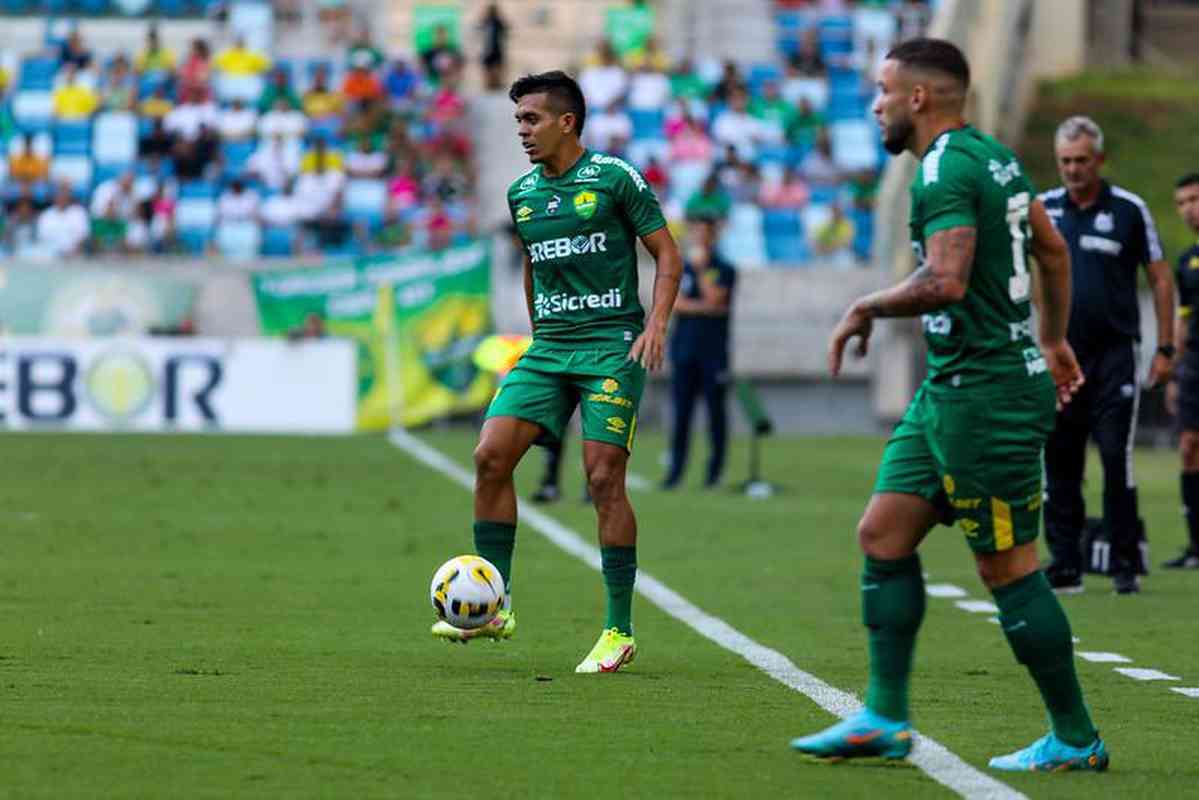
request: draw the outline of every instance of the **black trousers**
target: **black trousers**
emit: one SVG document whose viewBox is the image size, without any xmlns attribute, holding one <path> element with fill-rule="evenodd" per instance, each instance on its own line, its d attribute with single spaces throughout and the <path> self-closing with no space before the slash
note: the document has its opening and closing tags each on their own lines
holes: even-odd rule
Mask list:
<svg viewBox="0 0 1199 800">
<path fill-rule="evenodd" d="M 1047 493 L 1045 512 L 1046 536 L 1053 562 L 1051 569 L 1082 572 L 1081 539 L 1086 517 L 1082 488 L 1088 438 L 1093 438 L 1098 447 L 1103 469 L 1103 518 L 1111 539 L 1113 573 L 1131 574 L 1135 569 L 1137 553 L 1138 503 L 1133 471 L 1133 448 L 1139 397 L 1136 343 L 1132 341 L 1110 347 L 1080 360 L 1085 379 L 1084 387 L 1058 415 L 1055 429 L 1048 439 L 1045 450 Z"/>
<path fill-rule="evenodd" d="M 704 399 L 709 423 L 710 453 L 706 474 L 706 483 L 718 483 L 724 467 L 728 436 L 726 402 L 729 368 L 727 355 L 717 357 L 707 356 L 675 360 L 672 365 L 672 397 L 674 412 L 671 446 L 671 460 L 666 482 L 673 483 L 679 480 L 685 469 L 688 457 L 691 429 L 696 403 L 701 394 Z"/>
</svg>

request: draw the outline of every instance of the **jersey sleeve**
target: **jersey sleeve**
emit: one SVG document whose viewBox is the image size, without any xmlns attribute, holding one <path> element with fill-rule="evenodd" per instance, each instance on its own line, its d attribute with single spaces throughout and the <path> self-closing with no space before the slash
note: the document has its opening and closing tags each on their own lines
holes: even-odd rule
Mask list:
<svg viewBox="0 0 1199 800">
<path fill-rule="evenodd" d="M 1142 241 L 1140 255 L 1143 265 L 1162 260 L 1164 256 L 1156 226 L 1149 208 L 1143 201 L 1136 202 L 1142 222 L 1141 229 Z"/>
<path fill-rule="evenodd" d="M 615 193 L 620 203 L 622 212 L 631 223 L 638 237 L 644 236 L 666 226 L 666 222 L 654 193 L 638 170 L 630 165 L 624 165 L 628 169 L 622 169 L 615 188 Z"/>
<path fill-rule="evenodd" d="M 964 226 L 972 227 L 977 226 L 978 180 L 978 167 L 975 161 L 967 155 L 951 150 L 940 153 L 937 161 L 929 161 L 939 154 L 929 154 L 921 166 L 924 177 L 924 185 L 921 191 L 921 197 L 924 225 L 922 233 L 926 240 L 937 232 L 950 228 Z"/>
</svg>

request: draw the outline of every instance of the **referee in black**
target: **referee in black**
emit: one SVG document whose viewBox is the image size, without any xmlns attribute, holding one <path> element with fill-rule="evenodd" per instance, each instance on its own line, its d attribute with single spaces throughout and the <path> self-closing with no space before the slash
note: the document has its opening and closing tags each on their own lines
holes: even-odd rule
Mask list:
<svg viewBox="0 0 1199 800">
<path fill-rule="evenodd" d="M 1082 591 L 1081 539 L 1086 517 L 1082 489 L 1087 439 L 1092 436 L 1099 449 L 1104 475 L 1103 518 L 1111 543 L 1111 570 L 1117 594 L 1135 594 L 1141 589 L 1137 575 L 1139 516 L 1132 461 L 1139 396 L 1139 314 L 1137 296 L 1137 270 L 1143 266 L 1153 295 L 1158 347 L 1148 371 L 1149 388 L 1169 381 L 1173 365 L 1174 285 L 1151 214 L 1142 198 L 1101 178 L 1105 147 L 1101 128 L 1090 118 L 1076 116 L 1063 121 L 1055 134 L 1055 156 L 1063 185 L 1040 195 L 1047 211 L 1069 246 L 1072 266 L 1072 299 L 1068 339 L 1080 362 L 1086 381 L 1074 400 L 1058 414 L 1056 426 L 1045 447 L 1047 490 L 1045 509 L 1046 535 L 1053 560 L 1046 573 L 1057 592 Z"/>
</svg>

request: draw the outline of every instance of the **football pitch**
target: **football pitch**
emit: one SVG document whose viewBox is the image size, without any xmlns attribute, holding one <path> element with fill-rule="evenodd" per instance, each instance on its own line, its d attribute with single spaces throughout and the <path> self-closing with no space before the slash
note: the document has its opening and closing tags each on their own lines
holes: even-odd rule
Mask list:
<svg viewBox="0 0 1199 800">
<path fill-rule="evenodd" d="M 430 639 L 429 577 L 447 557 L 471 550 L 469 492 L 380 437 L 297 438 L 4 435 L 0 513 L 0 797 L 485 797 L 508 798 L 639 797 L 953 797 L 916 766 L 867 762 L 814 766 L 789 752 L 787 740 L 835 721 L 813 701 L 639 597 L 633 604 L 639 659 L 617 675 L 577 676 L 572 670 L 600 632 L 604 600 L 600 574 L 525 524 L 518 535 L 513 586 L 520 629 L 512 642 L 450 646 Z M 1154 572 L 1140 597 L 1115 597 L 1106 579 L 1088 577 L 1086 594 L 1064 598 L 1081 652 L 1118 654 L 1129 661 L 1078 661 L 1082 682 L 1113 761 L 1108 774 L 1025 775 L 988 772 L 987 758 L 1028 744 L 1047 729 L 1037 692 L 980 602 L 988 601 L 959 530 L 938 527 L 921 550 L 929 583 L 945 596 L 931 596 L 917 653 L 912 699 L 915 725 L 970 765 L 1030 798 L 1199 797 L 1199 762 L 1194 758 L 1199 699 L 1172 690 L 1199 686 L 1195 623 L 1199 573 Z M 854 526 L 868 494 L 881 438 L 792 438 L 768 442 L 765 472 L 784 489 L 769 501 L 698 489 L 698 463 L 687 487 L 675 493 L 635 490 L 641 567 L 699 608 L 838 689 L 860 694 L 865 684 L 865 638 L 860 625 Z M 1157 563 L 1184 542 L 1173 451 L 1137 452 L 1141 504 Z M 594 513 L 579 502 L 578 441 L 569 448 L 564 501 L 547 509 L 553 520 L 594 542 Z M 467 466 L 474 432 L 451 428 L 418 438 Z M 661 437 L 644 435 L 631 468 L 652 482 L 660 475 Z M 534 451 L 517 477 L 527 496 L 542 467 Z M 1139 680 L 1115 669 L 1154 670 L 1175 680 Z M 1092 463 L 1087 497 L 1098 510 L 1099 473 Z M 729 475 L 744 475 L 744 461 L 734 459 Z"/>
</svg>

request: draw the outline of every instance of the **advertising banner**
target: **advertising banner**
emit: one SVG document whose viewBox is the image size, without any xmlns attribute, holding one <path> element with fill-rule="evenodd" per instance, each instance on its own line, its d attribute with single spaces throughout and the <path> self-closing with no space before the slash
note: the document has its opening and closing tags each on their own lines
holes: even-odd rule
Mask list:
<svg viewBox="0 0 1199 800">
<path fill-rule="evenodd" d="M 361 430 L 386 430 L 394 417 L 407 426 L 419 425 L 446 415 L 480 409 L 490 400 L 494 390 L 493 377 L 473 364 L 473 350 L 491 330 L 489 257 L 485 243 L 477 242 L 434 253 L 377 257 L 328 266 L 254 273 L 253 284 L 263 334 L 295 336 L 318 330 L 358 342 L 358 425 Z"/>
<path fill-rule="evenodd" d="M 78 339 L 12 337 L 0 339 L 0 430 L 289 433 L 328 434 L 353 432 L 355 416 L 355 346 L 344 340 L 307 341 L 191 339 L 183 337 Z"/>
</svg>

